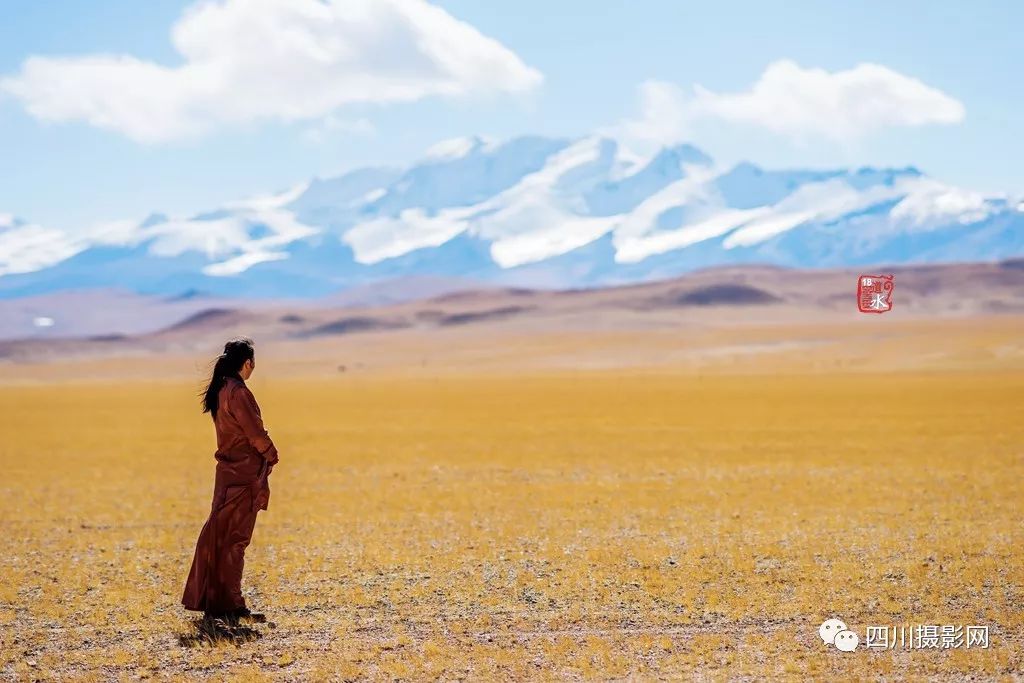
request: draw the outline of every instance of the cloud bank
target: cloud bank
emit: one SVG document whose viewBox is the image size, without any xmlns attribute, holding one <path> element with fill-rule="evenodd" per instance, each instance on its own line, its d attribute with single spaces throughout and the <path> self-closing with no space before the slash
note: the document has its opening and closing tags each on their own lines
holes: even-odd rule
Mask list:
<svg viewBox="0 0 1024 683">
<path fill-rule="evenodd" d="M 322 119 L 348 104 L 408 102 L 435 95 L 456 96 L 479 93 L 528 91 L 541 83 L 543 76 L 506 47 L 425 0 L 208 0 L 191 5 L 172 27 L 171 40 L 183 63 L 171 67 L 125 55 L 97 55 L 27 58 L 17 74 L 0 80 L 0 89 L 18 98 L 32 115 L 43 120 L 60 122 L 79 121 L 121 133 L 140 142 L 153 143 L 195 136 L 219 126 L 269 120 L 289 122 Z"/>
<path fill-rule="evenodd" d="M 676 142 L 690 135 L 694 124 L 702 120 L 714 120 L 759 128 L 797 140 L 825 139 L 837 142 L 852 142 L 888 128 L 960 123 L 965 118 L 965 106 L 957 99 L 914 78 L 877 64 L 863 63 L 849 69 L 831 72 L 818 68 L 804 68 L 789 59 L 771 62 L 749 90 L 737 92 L 715 92 L 697 84 L 689 94 L 676 84 L 660 81 L 647 81 L 640 86 L 640 116 L 619 124 L 618 130 L 623 136 L 643 142 Z"/>
</svg>

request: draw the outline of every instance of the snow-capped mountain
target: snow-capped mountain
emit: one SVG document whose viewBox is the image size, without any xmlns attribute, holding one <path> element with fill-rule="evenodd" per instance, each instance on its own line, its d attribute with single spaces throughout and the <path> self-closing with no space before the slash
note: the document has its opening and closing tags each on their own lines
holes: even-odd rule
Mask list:
<svg viewBox="0 0 1024 683">
<path fill-rule="evenodd" d="M 523 137 L 501 142 L 474 137 L 440 143 L 409 168 L 364 168 L 334 178 L 318 179 L 275 196 L 230 203 L 217 210 L 187 218 L 154 215 L 141 222 L 125 221 L 76 236 L 0 214 L 0 297 L 87 287 L 121 287 L 142 293 L 175 294 L 186 291 L 255 296 L 313 296 L 397 276 L 435 275 L 539 286 L 584 286 L 644 280 L 714 265 L 756 262 L 798 267 L 818 267 L 1000 259 L 1024 254 L 1024 203 L 1001 196 L 988 196 L 936 182 L 914 169 L 765 170 L 748 163 L 722 169 L 693 145 L 678 145 L 643 157 L 612 138 L 593 136 L 575 140 Z"/>
</svg>

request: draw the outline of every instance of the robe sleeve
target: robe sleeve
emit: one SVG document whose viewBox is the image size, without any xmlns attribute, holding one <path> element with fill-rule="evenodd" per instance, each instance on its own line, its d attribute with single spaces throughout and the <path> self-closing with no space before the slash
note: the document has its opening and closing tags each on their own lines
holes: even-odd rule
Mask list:
<svg viewBox="0 0 1024 683">
<path fill-rule="evenodd" d="M 259 408 L 254 396 L 247 387 L 240 387 L 232 394 L 232 413 L 240 425 L 245 435 L 253 446 L 266 460 L 269 466 L 278 463 L 278 453 L 275 446 L 263 424 Z"/>
</svg>

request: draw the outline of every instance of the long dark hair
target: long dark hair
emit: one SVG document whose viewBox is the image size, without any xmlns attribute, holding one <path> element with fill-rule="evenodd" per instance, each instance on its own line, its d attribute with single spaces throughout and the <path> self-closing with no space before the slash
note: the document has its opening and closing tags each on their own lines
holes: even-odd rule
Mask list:
<svg viewBox="0 0 1024 683">
<path fill-rule="evenodd" d="M 211 417 L 215 419 L 218 406 L 218 393 L 230 376 L 240 379 L 239 373 L 246 360 L 254 360 L 254 353 L 253 340 L 246 338 L 235 338 L 225 344 L 223 353 L 215 359 L 212 372 L 211 378 L 205 390 L 200 393 L 204 413 L 210 412 Z"/>
</svg>

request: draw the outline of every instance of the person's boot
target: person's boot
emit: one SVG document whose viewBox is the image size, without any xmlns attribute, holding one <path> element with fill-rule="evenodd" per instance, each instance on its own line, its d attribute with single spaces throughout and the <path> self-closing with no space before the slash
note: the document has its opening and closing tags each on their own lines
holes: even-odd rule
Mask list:
<svg viewBox="0 0 1024 683">
<path fill-rule="evenodd" d="M 266 616 L 261 613 L 254 613 L 248 608 L 243 606 L 234 610 L 230 613 L 232 619 L 237 622 L 242 620 L 259 623 L 263 623 L 266 622 Z"/>
<path fill-rule="evenodd" d="M 231 632 L 233 625 L 237 623 L 232 617 L 231 612 L 217 611 L 206 610 L 203 615 L 201 630 L 205 632 L 209 637 L 215 639 Z"/>
<path fill-rule="evenodd" d="M 222 620 L 229 616 L 229 612 L 210 610 L 205 610 L 203 613 L 203 621 L 208 623 L 212 623 L 217 620 Z"/>
</svg>

